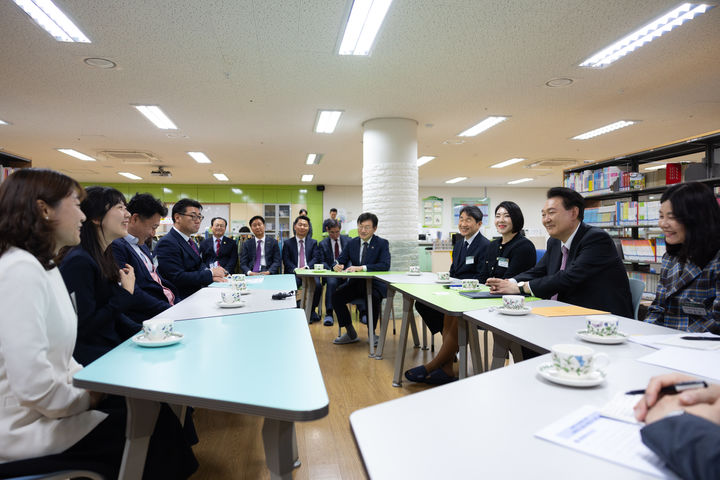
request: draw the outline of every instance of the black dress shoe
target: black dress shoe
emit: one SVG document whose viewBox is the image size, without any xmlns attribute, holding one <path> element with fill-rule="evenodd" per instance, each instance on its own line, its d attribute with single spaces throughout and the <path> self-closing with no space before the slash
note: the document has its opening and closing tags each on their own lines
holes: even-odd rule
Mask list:
<svg viewBox="0 0 720 480">
<path fill-rule="evenodd" d="M 320 317 L 319 316 L 316 312 L 312 312 L 310 318 L 310 323 L 312 323 L 320 321 Z"/>
</svg>

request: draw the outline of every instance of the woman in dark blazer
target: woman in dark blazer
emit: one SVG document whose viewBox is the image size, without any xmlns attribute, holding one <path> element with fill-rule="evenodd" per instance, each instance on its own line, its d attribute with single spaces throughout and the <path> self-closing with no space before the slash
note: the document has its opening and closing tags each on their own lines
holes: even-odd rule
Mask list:
<svg viewBox="0 0 720 480">
<path fill-rule="evenodd" d="M 720 335 L 720 207 L 710 188 L 698 182 L 673 185 L 665 191 L 661 198 L 659 225 L 665 236 L 666 252 L 662 260 L 662 268 L 655 299 L 649 308 L 645 321 L 685 331 L 698 332 L 709 331 Z"/>
</svg>

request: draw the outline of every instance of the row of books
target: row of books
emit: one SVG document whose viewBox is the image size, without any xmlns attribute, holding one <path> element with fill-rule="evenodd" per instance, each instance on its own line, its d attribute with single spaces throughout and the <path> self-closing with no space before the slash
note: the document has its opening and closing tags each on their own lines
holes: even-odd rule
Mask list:
<svg viewBox="0 0 720 480">
<path fill-rule="evenodd" d="M 16 170 L 19 168 L 8 167 L 4 167 L 3 165 L 0 165 L 0 183 L 1 183 L 11 174 Z"/>
<path fill-rule="evenodd" d="M 616 166 L 611 166 L 600 169 L 577 172 L 566 173 L 564 177 L 564 186 L 582 193 L 592 193 L 597 194 L 645 188 L 645 176 L 641 173 L 624 171 Z"/>
<path fill-rule="evenodd" d="M 655 295 L 660 277 L 658 274 L 633 271 L 628 273 L 628 277 L 640 280 L 645 283 L 644 292 L 650 295 L 643 295 L 643 298 L 648 298 L 652 299 Z"/>
<path fill-rule="evenodd" d="M 629 201 L 626 200 L 614 202 L 616 203 L 598 207 L 586 208 L 584 215 L 584 221 L 589 224 L 596 226 L 657 226 L 659 218 L 660 201 Z"/>
<path fill-rule="evenodd" d="M 666 251 L 666 247 L 665 240 L 661 238 L 653 239 L 620 239 L 624 260 L 643 263 L 660 263 Z"/>
</svg>

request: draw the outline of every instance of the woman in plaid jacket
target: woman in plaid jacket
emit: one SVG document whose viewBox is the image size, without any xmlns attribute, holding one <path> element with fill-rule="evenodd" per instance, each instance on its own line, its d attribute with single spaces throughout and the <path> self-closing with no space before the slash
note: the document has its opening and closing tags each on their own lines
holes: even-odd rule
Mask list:
<svg viewBox="0 0 720 480">
<path fill-rule="evenodd" d="M 661 197 L 659 225 L 665 236 L 667 251 L 663 257 L 661 275 L 654 300 L 644 321 L 686 331 L 720 333 L 720 205 L 709 187 L 697 182 L 672 185 Z"/>
</svg>

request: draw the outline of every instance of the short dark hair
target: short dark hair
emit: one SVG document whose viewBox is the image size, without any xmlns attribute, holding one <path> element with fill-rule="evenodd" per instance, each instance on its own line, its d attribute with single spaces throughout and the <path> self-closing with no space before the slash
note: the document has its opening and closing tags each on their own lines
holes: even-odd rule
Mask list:
<svg viewBox="0 0 720 480">
<path fill-rule="evenodd" d="M 213 217 L 211 220 L 210 225 L 212 226 L 216 220 L 222 220 L 225 224 L 226 229 L 228 224 L 227 220 L 222 217 Z"/>
<path fill-rule="evenodd" d="M 176 214 L 184 214 L 189 207 L 194 207 L 201 211 L 203 207 L 198 201 L 191 199 L 187 198 L 183 198 L 174 204 L 172 210 L 172 221 L 175 222 L 175 218 Z"/>
<path fill-rule="evenodd" d="M 463 207 L 460 211 L 458 215 L 460 215 L 463 213 L 475 219 L 478 223 L 482 222 L 483 214 L 479 207 L 471 205 Z"/>
<path fill-rule="evenodd" d="M 303 215 L 298 215 L 300 216 L 297 216 L 293 223 L 293 227 L 297 224 L 299 220 L 305 220 L 308 224 L 309 227 L 310 222 L 309 218 L 307 216 Z"/>
<path fill-rule="evenodd" d="M 552 187 L 547 192 L 547 199 L 561 196 L 565 210 L 569 210 L 576 206 L 579 210 L 578 214 L 578 218 L 581 222 L 584 217 L 584 212 L 585 204 L 584 199 L 581 194 L 569 188 L 563 187 Z"/>
<path fill-rule="evenodd" d="M 375 214 L 368 212 L 363 212 L 365 213 L 361 213 L 357 219 L 357 223 L 358 225 L 368 220 L 372 220 L 373 228 L 377 228 L 378 222 L 378 218 Z"/>
<path fill-rule="evenodd" d="M 716 254 L 720 248 L 720 205 L 709 187 L 699 182 L 688 182 L 674 185 L 668 188 L 661 196 L 660 202 L 670 201 L 674 218 L 685 227 L 685 240 L 683 244 L 666 245 L 667 252 L 671 255 L 677 256 L 682 261 L 690 260 L 703 269 Z"/>
<path fill-rule="evenodd" d="M 335 208 L 331 208 L 329 211 L 332 213 L 333 212 L 337 213 L 337 209 Z"/>
<path fill-rule="evenodd" d="M 265 225 L 265 218 L 259 215 L 254 215 L 250 220 L 248 224 L 249 224 L 251 227 L 255 220 L 259 220 Z"/>
<path fill-rule="evenodd" d="M 522 229 L 524 226 L 524 217 L 520 208 L 517 204 L 511 201 L 502 201 L 495 209 L 496 215 L 499 208 L 504 208 L 508 213 L 512 222 L 513 226 L 512 233 L 522 233 Z"/>
<path fill-rule="evenodd" d="M 341 227 L 340 223 L 336 220 L 330 219 L 327 221 L 326 222 L 326 230 L 330 230 L 331 229 L 336 228 L 340 229 Z"/>
<path fill-rule="evenodd" d="M 162 202 L 148 193 L 136 193 L 130 200 L 127 205 L 128 212 L 131 214 L 137 214 L 142 218 L 150 218 L 157 214 L 163 217 L 167 216 L 168 210 L 162 203 Z"/>
<path fill-rule="evenodd" d="M 299 211 L 299 215 L 302 215 L 304 211 L 307 216 L 308 211 L 306 210 L 308 209 L 303 208 L 302 207 Z"/>
</svg>

